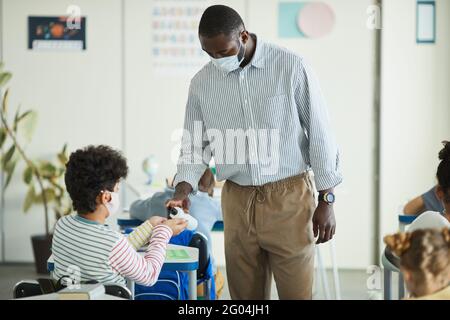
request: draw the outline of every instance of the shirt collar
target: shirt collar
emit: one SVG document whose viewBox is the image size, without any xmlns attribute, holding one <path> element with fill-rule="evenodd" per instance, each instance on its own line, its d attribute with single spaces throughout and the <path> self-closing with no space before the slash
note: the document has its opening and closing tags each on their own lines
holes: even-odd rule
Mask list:
<svg viewBox="0 0 450 320">
<path fill-rule="evenodd" d="M 95 221 L 89 220 L 80 216 L 77 213 L 75 216 L 75 219 L 88 224 L 97 225 L 102 225 L 99 222 Z"/>
<path fill-rule="evenodd" d="M 265 64 L 264 61 L 263 52 L 264 46 L 264 42 L 254 34 L 251 34 L 255 37 L 256 41 L 256 46 L 253 58 L 252 59 L 250 62 L 250 64 L 258 68 L 264 68 Z"/>
</svg>

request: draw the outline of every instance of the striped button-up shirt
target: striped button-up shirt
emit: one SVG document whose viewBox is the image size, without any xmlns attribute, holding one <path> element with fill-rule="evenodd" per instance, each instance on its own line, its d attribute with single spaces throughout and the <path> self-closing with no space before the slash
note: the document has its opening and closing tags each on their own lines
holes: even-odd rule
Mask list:
<svg viewBox="0 0 450 320">
<path fill-rule="evenodd" d="M 258 37 L 254 57 L 245 67 L 229 72 L 222 71 L 210 61 L 191 80 L 185 115 L 181 152 L 177 167 L 177 174 L 173 185 L 183 181 L 188 182 L 193 188 L 193 192 L 197 192 L 198 182 L 213 157 L 216 166 L 218 181 L 228 179 L 238 184 L 258 186 L 296 175 L 308 170 L 313 170 L 317 190 L 324 190 L 337 185 L 343 180 L 338 170 L 339 160 L 339 152 L 330 128 L 327 106 L 314 73 L 302 57 L 284 48 L 261 41 Z"/>
</svg>

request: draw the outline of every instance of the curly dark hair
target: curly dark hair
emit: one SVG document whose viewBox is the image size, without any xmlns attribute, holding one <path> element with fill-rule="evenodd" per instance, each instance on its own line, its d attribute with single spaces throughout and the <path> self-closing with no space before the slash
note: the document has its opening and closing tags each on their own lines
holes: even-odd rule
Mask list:
<svg viewBox="0 0 450 320">
<path fill-rule="evenodd" d="M 439 184 L 444 191 L 444 200 L 446 203 L 450 203 L 450 141 L 443 141 L 444 147 L 440 152 L 439 155 L 440 162 L 437 171 L 437 176 Z"/>
<path fill-rule="evenodd" d="M 104 145 L 94 146 L 90 145 L 82 149 L 77 150 L 71 154 L 69 160 L 66 165 L 65 182 L 67 190 L 72 200 L 74 210 L 81 214 L 91 213 L 96 210 L 96 198 L 102 190 L 106 190 L 113 191 L 114 185 L 122 178 L 126 178 L 128 172 L 128 168 L 126 160 L 120 152 Z"/>
<path fill-rule="evenodd" d="M 200 20 L 199 27 L 199 35 L 209 38 L 214 37 L 222 33 L 227 36 L 232 35 L 235 33 L 239 32 L 241 28 L 245 28 L 244 23 L 242 19 L 238 13 L 233 9 L 227 6 L 221 5 L 214 5 L 207 8 L 204 12 Z"/>
</svg>

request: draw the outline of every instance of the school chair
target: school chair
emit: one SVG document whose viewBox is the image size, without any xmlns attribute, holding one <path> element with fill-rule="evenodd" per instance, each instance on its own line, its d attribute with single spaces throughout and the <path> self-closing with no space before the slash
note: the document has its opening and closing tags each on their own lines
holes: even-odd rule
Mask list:
<svg viewBox="0 0 450 320">
<path fill-rule="evenodd" d="M 64 288 L 59 282 L 53 279 L 45 278 L 40 278 L 36 280 L 23 280 L 16 283 L 13 289 L 13 298 L 15 299 L 28 297 L 52 293 L 58 292 L 60 290 Z M 125 286 L 118 284 L 104 284 L 105 290 L 105 294 L 114 296 L 129 300 L 132 299 L 131 292 Z"/>
<path fill-rule="evenodd" d="M 386 247 L 382 254 L 381 259 L 383 267 L 383 273 L 384 277 L 383 282 L 384 300 L 392 300 L 392 282 L 393 274 L 396 273 L 398 274 L 398 299 L 401 299 L 405 296 L 406 292 L 403 276 L 400 271 L 400 258 L 395 255 Z M 398 215 L 398 229 L 400 232 L 404 232 L 407 225 L 411 224 L 417 217 L 412 215 Z"/>
</svg>

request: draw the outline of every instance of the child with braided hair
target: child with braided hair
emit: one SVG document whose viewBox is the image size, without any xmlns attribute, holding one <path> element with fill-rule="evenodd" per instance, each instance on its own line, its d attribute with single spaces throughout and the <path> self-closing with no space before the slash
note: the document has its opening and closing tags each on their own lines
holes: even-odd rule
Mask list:
<svg viewBox="0 0 450 320">
<path fill-rule="evenodd" d="M 442 229 L 418 229 L 411 232 L 394 234 L 385 237 L 384 241 L 390 250 L 400 257 L 400 268 L 405 280 L 407 287 L 412 299 L 439 300 L 450 300 L 450 228 L 444 228 Z"/>
</svg>

